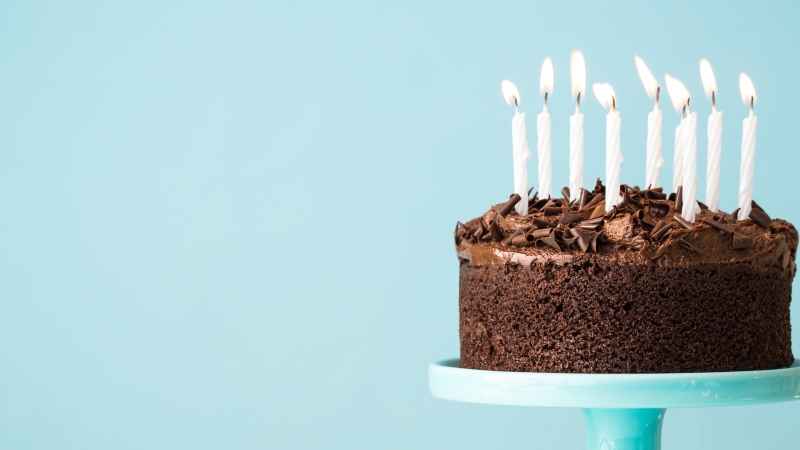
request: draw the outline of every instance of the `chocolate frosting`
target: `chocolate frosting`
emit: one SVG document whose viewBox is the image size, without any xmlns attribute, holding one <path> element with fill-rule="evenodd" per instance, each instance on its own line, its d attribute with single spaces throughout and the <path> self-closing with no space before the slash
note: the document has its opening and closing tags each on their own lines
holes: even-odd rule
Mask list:
<svg viewBox="0 0 800 450">
<path fill-rule="evenodd" d="M 661 188 L 645 190 L 625 185 L 621 186 L 622 202 L 609 212 L 604 211 L 603 204 L 598 202 L 605 194 L 605 187 L 598 181 L 594 191 L 583 191 L 580 201 L 570 203 L 565 199 L 529 199 L 529 214 L 523 217 L 503 203 L 494 206 L 482 216 L 457 226 L 455 237 L 458 258 L 473 267 L 486 265 L 579 264 L 589 259 L 624 265 L 669 266 L 674 265 L 751 263 L 753 267 L 766 269 L 776 266 L 794 271 L 799 234 L 793 225 L 781 219 L 771 219 L 754 203 L 755 214 L 744 220 L 736 220 L 734 215 L 722 212 L 712 213 L 703 205 L 693 224 L 686 222 L 675 207 L 675 195 L 666 200 Z"/>
</svg>

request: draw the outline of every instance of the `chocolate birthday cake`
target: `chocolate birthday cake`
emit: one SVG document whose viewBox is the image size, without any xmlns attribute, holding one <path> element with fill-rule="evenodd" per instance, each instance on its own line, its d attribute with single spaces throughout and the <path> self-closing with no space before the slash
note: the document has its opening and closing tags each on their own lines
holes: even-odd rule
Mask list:
<svg viewBox="0 0 800 450">
<path fill-rule="evenodd" d="M 461 367 L 490 370 L 541 372 L 644 373 L 729 371 L 782 368 L 792 364 L 790 306 L 798 233 L 791 223 L 770 217 L 755 202 L 748 219 L 737 220 L 738 213 L 711 213 L 703 204 L 693 224 L 681 218 L 681 192 L 668 196 L 660 190 L 621 186 L 622 202 L 607 213 L 604 204 L 605 187 L 599 181 L 592 191 L 582 190 L 578 200 L 570 202 L 567 188 L 564 199 L 522 199 L 516 194 L 507 202 L 493 206 L 486 214 L 456 227 L 455 243 L 460 266 L 460 290 L 459 294 Z M 519 216 L 513 208 L 520 201 L 529 201 L 529 215 Z"/>
</svg>

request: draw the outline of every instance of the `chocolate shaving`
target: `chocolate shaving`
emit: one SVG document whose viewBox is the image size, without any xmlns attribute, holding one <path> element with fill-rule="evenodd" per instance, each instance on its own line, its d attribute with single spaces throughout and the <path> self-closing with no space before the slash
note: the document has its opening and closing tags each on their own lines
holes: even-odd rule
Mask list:
<svg viewBox="0 0 800 450">
<path fill-rule="evenodd" d="M 604 194 L 600 193 L 601 194 L 597 194 L 593 197 L 591 199 L 588 203 L 581 208 L 581 209 L 585 209 L 594 208 L 596 204 L 597 205 L 604 201 L 605 197 L 604 198 Z"/>
<path fill-rule="evenodd" d="M 568 224 L 578 222 L 584 219 L 585 216 L 581 214 L 576 214 L 568 212 L 565 212 L 560 222 L 562 224 Z"/>
<path fill-rule="evenodd" d="M 754 200 L 751 200 L 751 205 L 753 209 L 758 209 L 762 211 L 764 211 L 764 209 L 757 204 Z"/>
<path fill-rule="evenodd" d="M 659 187 L 660 188 L 652 188 L 641 192 L 641 194 L 645 199 L 652 200 L 665 200 L 668 196 L 662 192 L 663 188 Z"/>
<path fill-rule="evenodd" d="M 502 244 L 507 245 L 511 245 L 513 238 L 521 235 L 524 234 L 522 230 L 518 229 L 517 230 L 507 237 L 502 241 Z"/>
<path fill-rule="evenodd" d="M 578 208 L 579 210 L 584 208 L 591 199 L 592 197 L 591 193 L 585 189 L 581 188 L 581 193 L 579 201 Z"/>
<path fill-rule="evenodd" d="M 511 195 L 507 203 L 500 209 L 498 213 L 501 217 L 505 217 L 514 207 L 521 199 L 520 195 L 515 193 L 516 194 Z"/>
<path fill-rule="evenodd" d="M 762 209 L 758 208 L 759 209 L 753 208 L 749 214 L 749 218 L 759 226 L 766 229 L 769 229 L 771 223 L 771 219 Z"/>
<path fill-rule="evenodd" d="M 603 226 L 603 221 L 601 220 L 600 224 L 595 223 L 591 223 L 587 221 L 585 222 L 581 222 L 579 225 L 581 229 L 589 231 L 598 231 L 602 230 Z"/>
<path fill-rule="evenodd" d="M 549 231 L 550 233 L 544 237 L 539 238 L 539 242 L 543 242 L 545 244 L 558 251 L 562 251 L 560 247 L 556 241 L 555 234 L 552 229 L 550 230 L 536 230 L 539 231 Z"/>
<path fill-rule="evenodd" d="M 596 185 L 592 192 L 594 194 L 605 194 L 605 187 L 600 179 L 601 178 L 597 178 L 596 183 Z"/>
<path fill-rule="evenodd" d="M 554 228 L 558 225 L 554 223 L 553 223 L 540 219 L 534 217 L 533 219 L 533 223 L 537 226 L 539 227 Z"/>
<path fill-rule="evenodd" d="M 683 202 L 682 193 L 683 193 L 682 186 L 679 186 L 677 189 L 675 199 L 674 207 L 675 211 L 682 211 Z"/>
<path fill-rule="evenodd" d="M 581 230 L 577 229 L 572 229 L 568 231 L 573 237 L 577 238 L 578 245 L 583 252 L 586 253 L 590 246 L 590 234 Z"/>
<path fill-rule="evenodd" d="M 593 211 L 590 216 L 590 219 L 594 219 L 598 217 L 603 217 L 605 214 L 605 206 L 602 204 L 598 204 L 600 205 L 596 205 Z"/>
<path fill-rule="evenodd" d="M 640 221 L 642 222 L 640 222 L 645 231 L 649 232 L 647 233 L 652 233 L 653 228 L 654 230 L 654 225 L 647 222 L 643 220 Z"/>
<path fill-rule="evenodd" d="M 734 232 L 733 237 L 733 250 L 737 250 L 750 248 L 753 244 L 752 238 L 746 235 L 739 233 Z"/>
<path fill-rule="evenodd" d="M 683 239 L 678 239 L 675 241 L 685 248 L 695 253 L 699 253 L 701 252 L 699 249 Z"/>
<path fill-rule="evenodd" d="M 724 215 L 722 220 L 726 223 L 734 224 L 737 222 L 738 218 L 738 214 L 740 210 L 740 208 L 735 209 L 731 214 L 728 214 Z"/>
<path fill-rule="evenodd" d="M 495 217 L 495 219 L 490 221 L 490 232 L 492 237 L 495 241 L 500 242 L 503 240 L 503 234 L 497 222 L 497 217 Z"/>
<path fill-rule="evenodd" d="M 535 187 L 531 187 L 528 191 L 527 194 L 530 199 L 530 195 L 534 188 Z"/>
<path fill-rule="evenodd" d="M 669 206 L 667 203 L 659 202 L 651 202 L 648 209 L 649 214 L 657 218 L 662 218 L 666 216 L 669 210 Z"/>
<path fill-rule="evenodd" d="M 543 209 L 545 216 L 551 216 L 560 214 L 563 212 L 562 207 L 546 207 Z"/>
<path fill-rule="evenodd" d="M 688 229 L 692 229 L 694 226 L 694 224 L 689 222 L 679 215 L 675 214 L 677 215 L 674 215 L 674 218 L 683 228 Z"/>
<path fill-rule="evenodd" d="M 560 205 L 560 199 L 553 199 L 548 197 L 548 201 L 543 205 L 542 209 L 545 209 L 549 207 L 553 207 L 558 206 L 559 203 Z"/>
<path fill-rule="evenodd" d="M 533 245 L 535 241 L 531 235 L 518 235 L 511 239 L 511 245 L 517 247 L 524 247 Z"/>
<path fill-rule="evenodd" d="M 701 210 L 707 210 L 709 209 L 708 206 L 698 200 L 697 199 L 697 204 L 700 206 Z"/>
<path fill-rule="evenodd" d="M 668 223 L 664 225 L 658 230 L 658 231 L 652 234 L 652 238 L 651 238 L 654 242 L 660 240 L 666 236 L 668 232 L 672 232 L 670 231 L 676 226 L 672 223 Z"/>
<path fill-rule="evenodd" d="M 477 239 L 478 239 L 484 234 L 485 230 L 482 223 L 479 223 L 478 227 L 473 234 L 473 236 Z"/>
<path fill-rule="evenodd" d="M 549 199 L 540 199 L 531 204 L 529 202 L 529 208 L 540 210 L 549 202 Z"/>
<path fill-rule="evenodd" d="M 704 218 L 703 223 L 707 224 L 718 230 L 722 232 L 730 235 L 733 234 L 733 230 L 729 227 L 728 226 L 712 220 L 708 218 Z"/>
<path fill-rule="evenodd" d="M 606 212 L 604 216 L 603 217 L 605 221 L 609 221 L 613 219 L 616 216 L 617 212 L 617 208 L 615 205 L 610 211 Z"/>
<path fill-rule="evenodd" d="M 530 235 L 534 238 L 537 239 L 541 239 L 553 233 L 553 229 L 548 228 L 546 229 L 538 229 L 528 233 Z"/>
<path fill-rule="evenodd" d="M 575 242 L 576 242 L 578 238 L 576 237 L 566 238 L 568 237 L 562 237 L 562 240 L 565 246 L 568 248 L 572 247 Z"/>
<path fill-rule="evenodd" d="M 561 191 L 562 195 L 567 202 L 571 201 L 570 200 L 570 190 L 567 186 L 563 187 Z"/>
<path fill-rule="evenodd" d="M 664 226 L 668 223 L 666 219 L 662 219 L 654 226 L 651 232 L 651 233 L 655 233 L 657 232 Z"/>
</svg>

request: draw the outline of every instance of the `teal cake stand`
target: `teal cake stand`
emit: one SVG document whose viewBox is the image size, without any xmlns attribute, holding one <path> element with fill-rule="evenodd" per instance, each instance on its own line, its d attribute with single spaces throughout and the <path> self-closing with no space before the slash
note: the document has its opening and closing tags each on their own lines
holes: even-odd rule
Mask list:
<svg viewBox="0 0 800 450">
<path fill-rule="evenodd" d="M 456 401 L 499 405 L 583 408 L 587 429 L 587 449 L 592 450 L 643 450 L 660 449 L 662 424 L 666 409 L 749 405 L 796 400 L 800 399 L 800 359 L 786 369 L 730 372 L 649 374 L 587 374 L 508 372 L 477 370 L 459 368 L 459 359 L 450 359 L 431 364 L 429 368 L 429 388 L 434 397 Z"/>
</svg>

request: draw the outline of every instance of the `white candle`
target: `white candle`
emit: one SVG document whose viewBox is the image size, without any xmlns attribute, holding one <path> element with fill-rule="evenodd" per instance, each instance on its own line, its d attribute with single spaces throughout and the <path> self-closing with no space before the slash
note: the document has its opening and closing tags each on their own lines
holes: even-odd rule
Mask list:
<svg viewBox="0 0 800 450">
<path fill-rule="evenodd" d="M 752 82 L 747 75 L 741 72 L 739 81 L 742 98 L 745 103 L 750 105 L 750 114 L 743 121 L 742 156 L 740 171 L 739 204 L 740 209 L 738 219 L 741 220 L 748 218 L 752 207 L 752 196 L 754 172 L 754 162 L 756 142 L 756 136 L 757 118 L 753 113 L 753 106 L 756 99 L 755 91 Z"/>
<path fill-rule="evenodd" d="M 711 212 L 717 212 L 719 204 L 719 190 L 721 158 L 722 112 L 717 111 L 715 102 L 717 89 L 714 75 L 709 62 L 705 59 L 701 59 L 700 65 L 701 77 L 706 95 L 710 97 L 712 101 L 712 113 L 709 117 L 707 130 L 708 136 L 706 192 L 706 204 Z"/>
<path fill-rule="evenodd" d="M 645 188 L 655 188 L 659 187 L 659 179 L 660 169 L 664 163 L 662 155 L 662 138 L 661 134 L 662 126 L 662 113 L 658 106 L 660 90 L 658 83 L 641 58 L 635 55 L 635 60 L 639 74 L 649 97 L 655 98 L 655 103 L 654 110 L 648 116 L 647 152 L 646 165 L 646 177 Z"/>
<path fill-rule="evenodd" d="M 582 97 L 585 98 L 585 81 L 586 77 L 584 57 L 580 51 L 573 51 L 571 58 L 571 67 L 572 97 L 576 99 L 576 107 L 575 114 L 570 117 L 570 176 L 569 180 L 570 196 L 570 201 L 577 200 L 580 196 L 580 191 L 583 186 L 584 121 L 584 115 L 580 113 L 580 101 Z"/>
<path fill-rule="evenodd" d="M 538 143 L 537 147 L 538 165 L 538 173 L 539 191 L 541 198 L 549 198 L 552 194 L 552 168 L 551 145 L 551 120 L 547 108 L 548 96 L 552 94 L 553 84 L 553 68 L 551 59 L 549 57 L 545 59 L 541 72 L 540 83 L 540 95 L 544 96 L 543 111 L 537 117 L 537 131 Z"/>
<path fill-rule="evenodd" d="M 673 164 L 673 182 L 672 191 L 677 192 L 678 187 L 682 185 L 684 178 L 684 137 L 683 139 L 684 110 L 689 98 L 688 92 L 682 83 L 668 75 L 665 75 L 667 90 L 674 107 L 681 115 L 681 123 L 676 127 L 675 134 L 675 150 Z"/>
<path fill-rule="evenodd" d="M 515 107 L 515 114 L 512 120 L 512 140 L 514 175 L 514 192 L 520 196 L 522 200 L 516 204 L 515 209 L 519 215 L 523 216 L 527 215 L 528 207 L 527 197 L 528 199 L 527 161 L 532 155 L 529 149 L 526 135 L 525 114 L 518 111 L 518 106 L 520 102 L 520 95 L 515 85 L 508 80 L 504 80 L 501 85 L 504 98 L 509 106 L 513 103 Z"/>
<path fill-rule="evenodd" d="M 681 214 L 687 222 L 694 223 L 697 211 L 699 213 L 699 207 L 696 200 L 697 194 L 697 142 L 696 138 L 697 124 L 697 112 L 690 112 L 687 116 L 683 123 L 683 128 L 682 132 L 684 140 L 683 151 L 683 173 L 684 179 L 682 185 L 683 202 Z"/>
<path fill-rule="evenodd" d="M 620 148 L 620 115 L 616 110 L 616 100 L 613 88 L 608 84 L 595 83 L 593 86 L 593 91 L 598 100 L 604 107 L 611 109 L 607 115 L 606 126 L 606 182 L 605 205 L 606 211 L 610 211 L 614 207 L 622 201 L 620 190 L 621 165 L 624 161 Z"/>
</svg>

